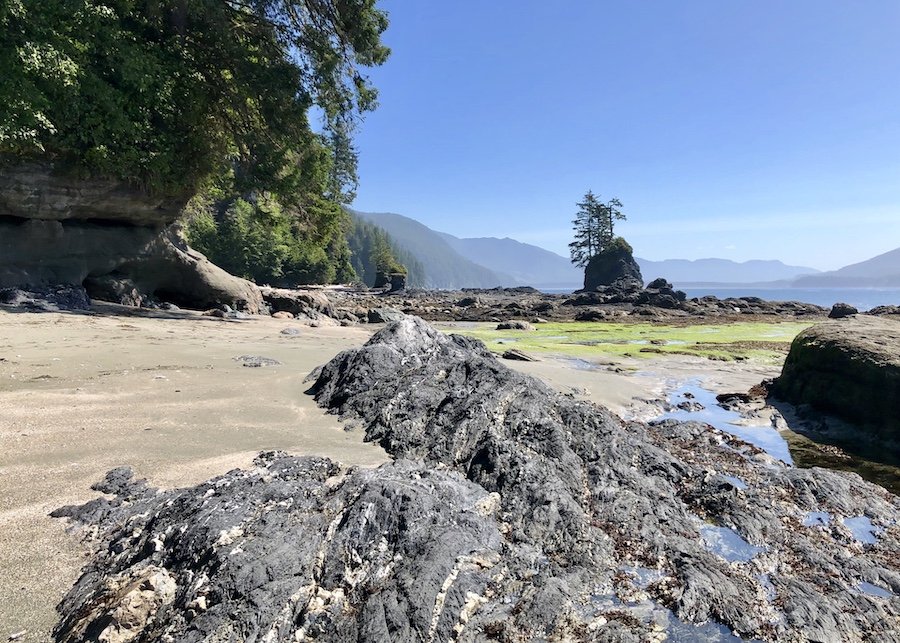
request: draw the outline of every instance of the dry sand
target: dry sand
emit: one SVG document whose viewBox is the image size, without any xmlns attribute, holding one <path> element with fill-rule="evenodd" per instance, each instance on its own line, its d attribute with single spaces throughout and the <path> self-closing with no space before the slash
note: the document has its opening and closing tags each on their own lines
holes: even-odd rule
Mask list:
<svg viewBox="0 0 900 643">
<path fill-rule="evenodd" d="M 249 463 L 257 452 L 268 449 L 328 456 L 349 465 L 375 466 L 388 458 L 380 448 L 363 442 L 360 432 L 345 432 L 334 416 L 324 414 L 305 393 L 304 376 L 344 349 L 364 343 L 374 328 L 308 327 L 265 317 L 232 322 L 190 313 L 140 313 L 124 307 L 104 306 L 100 315 L 0 312 L 0 641 L 13 632 L 29 630 L 19 641 L 48 641 L 55 618 L 55 605 L 75 581 L 88 550 L 77 537 L 67 533 L 65 521 L 47 516 L 52 509 L 98 496 L 88 488 L 114 466 L 129 465 L 156 487 L 190 485 Z M 507 362 L 510 366 L 541 378 L 565 393 L 573 391 L 621 414 L 638 415 L 636 400 L 659 397 L 672 381 L 699 378 L 714 390 L 743 390 L 774 373 L 772 367 L 713 363 L 701 359 L 669 357 L 576 369 L 570 360 L 545 357 L 539 363 Z M 246 368 L 233 358 L 243 355 L 258 355 L 280 360 L 281 366 Z M 291 336 L 280 333 L 290 326 L 300 331 Z"/>
</svg>

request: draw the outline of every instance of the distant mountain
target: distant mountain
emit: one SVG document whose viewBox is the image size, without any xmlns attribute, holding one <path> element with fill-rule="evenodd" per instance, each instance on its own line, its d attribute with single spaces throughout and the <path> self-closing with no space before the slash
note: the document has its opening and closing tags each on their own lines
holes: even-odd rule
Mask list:
<svg viewBox="0 0 900 643">
<path fill-rule="evenodd" d="M 491 288 L 499 286 L 518 285 L 516 279 L 509 275 L 499 273 L 468 259 L 453 248 L 441 234 L 410 218 L 392 213 L 370 213 L 351 211 L 355 215 L 370 221 L 386 231 L 395 244 L 415 257 L 423 265 L 425 276 L 425 287 L 439 289 L 453 289 L 467 287 Z"/>
<path fill-rule="evenodd" d="M 802 277 L 793 281 L 792 286 L 808 288 L 813 287 L 847 288 L 860 287 L 900 287 L 900 247 L 864 261 L 846 266 L 838 270 L 821 273 L 813 276 Z"/>
<path fill-rule="evenodd" d="M 768 282 L 790 280 L 803 275 L 810 275 L 820 272 L 813 268 L 788 265 L 776 260 L 752 260 L 744 262 L 735 262 L 730 260 L 713 258 L 693 260 L 671 259 L 660 261 L 653 261 L 637 258 L 645 280 L 649 281 L 657 277 L 663 277 L 677 285 L 689 283 L 723 283 L 727 284 Z"/>
<path fill-rule="evenodd" d="M 583 285 L 584 271 L 572 265 L 569 259 L 539 247 L 507 238 L 460 238 L 444 233 L 439 233 L 453 249 L 463 256 L 498 273 L 511 276 L 518 285 L 530 285 L 538 288 L 577 289 Z"/>
<path fill-rule="evenodd" d="M 539 247 L 506 238 L 460 238 L 441 232 L 443 237 L 460 254 L 489 268 L 512 276 L 522 284 L 543 288 L 580 288 L 583 283 L 583 270 L 572 265 L 569 259 Z M 637 258 L 644 278 L 648 282 L 657 277 L 663 277 L 676 284 L 721 282 L 725 284 L 770 282 L 791 280 L 798 276 L 818 273 L 814 268 L 787 265 L 779 261 L 753 260 L 741 263 L 723 259 L 677 260 L 654 261 Z"/>
<path fill-rule="evenodd" d="M 539 247 L 507 238 L 460 238 L 450 234 L 435 231 L 413 219 L 398 214 L 355 212 L 360 216 L 383 228 L 399 246 L 414 256 L 424 266 L 426 288 L 486 287 L 528 285 L 544 289 L 579 289 L 583 283 L 583 271 L 573 266 L 567 258 Z M 860 285 L 900 285 L 900 249 L 873 259 L 829 273 L 822 273 L 811 267 L 789 265 L 777 260 L 753 260 L 742 262 L 714 258 L 694 260 L 673 259 L 658 261 L 636 258 L 646 282 L 662 276 L 677 286 L 706 285 L 728 286 L 738 284 L 748 287 L 800 287 Z"/>
</svg>

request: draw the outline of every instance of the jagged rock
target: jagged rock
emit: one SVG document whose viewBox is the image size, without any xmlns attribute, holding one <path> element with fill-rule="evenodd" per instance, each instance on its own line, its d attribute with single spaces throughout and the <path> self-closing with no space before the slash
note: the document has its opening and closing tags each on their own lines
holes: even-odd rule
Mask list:
<svg viewBox="0 0 900 643">
<path fill-rule="evenodd" d="M 496 330 L 517 330 L 530 331 L 535 329 L 532 324 L 526 321 L 520 320 L 511 320 L 499 323 L 496 327 Z"/>
<path fill-rule="evenodd" d="M 99 632 L 129 632 L 135 641 L 294 641 L 308 639 L 327 641 L 449 641 L 457 627 L 464 628 L 467 615 L 479 608 L 492 583 L 504 541 L 496 516 L 496 498 L 456 473 L 406 461 L 387 464 L 378 469 L 343 472 L 328 459 L 269 453 L 259 456 L 252 471 L 234 471 L 191 489 L 159 492 L 155 489 L 120 487 L 118 497 L 56 512 L 85 523 L 100 524 L 111 547 L 100 551 L 60 606 L 61 620 L 55 631 L 56 642 L 97 641 Z M 119 617 L 132 602 L 122 589 L 126 580 L 152 574 L 165 575 L 165 597 L 141 601 L 150 609 L 133 610 L 124 624 Z"/>
<path fill-rule="evenodd" d="M 255 286 L 216 267 L 203 256 L 187 247 L 175 222 L 189 195 L 152 196 L 118 181 L 78 178 L 57 171 L 48 163 L 0 164 L 0 286 L 45 287 L 52 284 L 86 286 L 91 295 L 129 304 L 147 297 L 169 300 L 184 307 L 199 309 L 226 303 L 253 313 L 260 312 L 261 298 Z"/>
<path fill-rule="evenodd" d="M 784 526 L 803 521 L 806 512 L 824 510 L 845 516 L 863 514 L 886 526 L 898 516 L 898 499 L 853 475 L 756 464 L 752 447 L 703 425 L 668 423 L 649 428 L 635 423 L 626 426 L 602 409 L 557 395 L 540 382 L 502 367 L 479 343 L 460 337 L 445 337 L 414 318 L 386 328 L 361 349 L 345 352 L 323 368 L 313 389 L 319 402 L 362 423 L 367 436 L 398 457 L 418 457 L 449 465 L 486 489 L 500 494 L 504 516 L 516 541 L 534 546 L 549 557 L 553 604 L 575 606 L 541 628 L 519 630 L 511 623 L 509 631 L 534 635 L 571 633 L 562 622 L 589 609 L 581 597 L 585 587 L 602 587 L 626 560 L 665 568 L 672 581 L 648 589 L 659 601 L 672 606 L 682 618 L 699 621 L 712 617 L 749 636 L 796 635 L 799 640 L 864 640 L 870 631 L 891 632 L 898 626 L 898 606 L 891 607 L 890 626 L 873 618 L 847 622 L 845 602 L 869 606 L 869 598 L 852 592 L 837 598 L 821 574 L 836 571 L 846 587 L 853 587 L 862 569 L 848 570 L 839 541 L 822 541 L 816 533 Z M 697 540 L 697 516 L 736 530 L 752 544 L 769 548 L 756 562 L 724 564 Z M 799 556 L 804 561 L 795 572 L 774 572 L 770 578 L 786 608 L 758 602 L 753 572 Z M 873 551 L 854 558 L 876 576 L 898 582 L 897 567 Z M 719 479 L 710 470 L 737 476 L 753 483 L 740 494 L 722 494 Z M 511 592 L 519 614 L 530 614 L 535 607 L 529 594 Z M 885 553 L 898 542 L 892 531 L 883 544 Z M 882 507 L 879 519 L 872 514 L 870 502 Z M 734 456 L 734 447 L 751 457 Z M 857 492 L 870 499 L 858 504 Z"/>
<path fill-rule="evenodd" d="M 79 310 L 86 310 L 90 308 L 90 299 L 84 288 L 75 286 L 61 285 L 38 288 L 0 288 L 0 305 L 4 305 L 29 310 L 51 312 Z"/>
<path fill-rule="evenodd" d="M 881 305 L 873 308 L 867 311 L 867 314 L 872 315 L 900 315 L 900 306 L 892 305 Z"/>
<path fill-rule="evenodd" d="M 367 319 L 369 323 L 387 323 L 404 319 L 407 316 L 402 312 L 393 308 L 381 307 L 383 308 L 378 308 L 370 309 L 367 314 Z"/>
<path fill-rule="evenodd" d="M 900 334 L 900 323 L 884 317 L 857 316 L 841 320 L 818 324 L 800 333 L 793 341 L 781 373 L 770 389 L 775 396 L 796 404 L 808 404 L 822 412 L 832 414 L 860 427 L 863 435 L 883 443 L 886 448 L 900 453 Z"/>
<path fill-rule="evenodd" d="M 644 286 L 639 266 L 633 256 L 632 248 L 622 238 L 617 238 L 605 249 L 590 259 L 585 269 L 584 290 L 589 291 L 595 290 L 599 286 L 609 286 L 618 283 L 617 287 L 640 290 Z"/>
<path fill-rule="evenodd" d="M 829 318 L 834 319 L 842 318 L 858 314 L 858 309 L 849 304 L 838 302 L 833 305 L 828 315 Z"/>
<path fill-rule="evenodd" d="M 241 356 L 232 358 L 246 367 L 256 368 L 281 365 L 283 363 L 275 359 L 261 356 L 251 355 L 243 355 Z"/>
<path fill-rule="evenodd" d="M 501 357 L 508 360 L 532 362 L 539 361 L 538 359 L 518 349 L 509 349 L 502 353 Z"/>
<path fill-rule="evenodd" d="M 338 317 L 333 305 L 326 295 L 321 290 L 298 290 L 274 288 L 261 288 L 262 298 L 273 314 L 281 312 L 288 313 L 298 318 L 310 321 L 322 321 L 326 318 L 333 319 Z"/>
<path fill-rule="evenodd" d="M 653 280 L 647 284 L 646 288 L 650 289 L 665 290 L 671 291 L 673 289 L 673 285 L 664 278 L 660 277 Z"/>
<path fill-rule="evenodd" d="M 589 308 L 591 309 L 581 310 L 575 315 L 575 321 L 593 322 L 602 321 L 608 318 L 608 314 L 603 309 Z"/>
<path fill-rule="evenodd" d="M 897 641 L 900 627 L 899 499 L 853 474 L 788 467 L 736 438 L 699 423 L 626 424 L 602 408 L 553 391 L 543 383 L 505 367 L 474 339 L 443 335 L 418 319 L 408 318 L 384 327 L 363 347 L 343 352 L 317 372 L 311 392 L 320 404 L 354 422 L 398 460 L 375 469 L 343 472 L 329 460 L 264 454 L 249 471 L 236 470 L 193 488 L 158 492 L 118 471 L 99 490 L 116 496 L 56 512 L 98 529 L 100 545 L 80 580 L 60 604 L 59 642 L 85 641 L 114 622 L 119 600 L 106 588 L 145 569 L 164 569 L 176 585 L 174 599 L 148 618 L 137 640 L 184 641 L 472 641 L 588 640 L 595 641 L 698 640 L 732 640 L 716 622 L 743 636 L 772 641 Z M 827 512 L 828 525 L 809 520 L 810 512 Z M 873 585 L 887 597 L 870 594 Z"/>
<path fill-rule="evenodd" d="M 404 273 L 388 273 L 380 271 L 376 273 L 376 277 L 373 288 L 387 288 L 388 292 L 393 293 L 405 291 L 406 287 L 407 275 Z"/>
</svg>

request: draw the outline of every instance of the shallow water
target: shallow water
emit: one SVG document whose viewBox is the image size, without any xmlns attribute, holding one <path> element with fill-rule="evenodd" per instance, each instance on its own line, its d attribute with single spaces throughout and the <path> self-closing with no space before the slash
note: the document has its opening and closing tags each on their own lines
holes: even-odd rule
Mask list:
<svg viewBox="0 0 900 643">
<path fill-rule="evenodd" d="M 865 544 L 875 544 L 879 535 L 883 529 L 872 524 L 869 518 L 864 516 L 853 517 L 844 518 L 843 523 L 852 533 L 857 540 Z"/>
<path fill-rule="evenodd" d="M 667 634 L 664 640 L 668 643 L 741 643 L 747 640 L 736 635 L 725 625 L 712 621 L 697 625 L 681 620 L 669 609 L 651 600 L 629 603 L 624 603 L 613 595 L 594 595 L 591 600 L 600 612 L 615 609 L 624 609 L 633 617 L 645 623 L 652 623 Z M 754 638 L 750 643 L 758 643 Z M 624 570 L 630 571 L 631 567 Z"/>
<path fill-rule="evenodd" d="M 855 472 L 865 479 L 880 485 L 895 494 L 900 495 L 900 467 L 891 464 L 879 462 L 851 453 L 837 455 L 822 448 L 821 444 L 791 429 L 788 417 L 788 430 L 783 432 L 775 429 L 771 424 L 747 425 L 740 413 L 728 410 L 719 405 L 714 393 L 702 387 L 699 380 L 690 380 L 673 389 L 666 399 L 673 408 L 653 419 L 675 419 L 681 421 L 697 421 L 706 423 L 758 447 L 770 455 L 790 465 L 808 468 L 818 466 L 832 469 Z M 705 408 L 698 410 L 677 408 L 677 404 L 698 403 Z"/>
<path fill-rule="evenodd" d="M 870 583 L 862 581 L 855 587 L 860 591 L 869 595 L 881 598 L 894 598 L 894 593 L 886 589 Z"/>
<path fill-rule="evenodd" d="M 714 393 L 700 386 L 699 381 L 691 380 L 673 391 L 669 396 L 668 401 L 675 408 L 660 415 L 658 419 L 673 419 L 681 421 L 694 421 L 703 422 L 739 438 L 762 449 L 772 456 L 790 465 L 794 464 L 787 442 L 783 436 L 769 424 L 748 426 L 735 424 L 743 420 L 739 413 L 725 409 L 718 404 Z M 694 411 L 677 408 L 677 405 L 685 402 L 701 404 L 704 408 Z"/>
<path fill-rule="evenodd" d="M 746 562 L 753 559 L 758 554 L 764 552 L 766 548 L 751 545 L 736 532 L 728 527 L 721 527 L 707 524 L 700 528 L 701 536 L 708 550 L 730 562 Z"/>
</svg>

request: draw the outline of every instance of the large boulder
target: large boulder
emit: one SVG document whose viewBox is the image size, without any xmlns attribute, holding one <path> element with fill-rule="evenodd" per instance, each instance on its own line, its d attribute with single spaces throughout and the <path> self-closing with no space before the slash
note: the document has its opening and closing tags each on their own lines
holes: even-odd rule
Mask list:
<svg viewBox="0 0 900 643">
<path fill-rule="evenodd" d="M 900 436 L 900 323 L 884 317 L 857 316 L 818 324 L 800 333 L 792 344 L 781 374 L 773 383 L 772 392 L 778 397 L 796 404 L 807 404 L 823 412 L 837 416 L 865 429 L 869 436 L 897 446 Z"/>
<path fill-rule="evenodd" d="M 149 195 L 120 181 L 79 178 L 57 170 L 47 162 L 11 165 L 0 163 L 0 287 L 68 285 L 84 286 L 93 298 L 112 298 L 121 293 L 118 303 L 139 303 L 147 299 L 166 299 L 182 306 L 199 309 L 225 304 L 251 312 L 260 312 L 262 300 L 257 288 L 251 283 L 228 274 L 188 247 L 182 238 L 176 221 L 187 199 L 187 195 L 165 196 Z"/>
<path fill-rule="evenodd" d="M 615 285 L 620 288 L 629 286 L 633 289 L 639 289 L 643 287 L 643 280 L 638 263 L 634 259 L 632 247 L 620 237 L 616 237 L 603 251 L 591 258 L 585 269 L 584 290 L 589 291 L 596 290 L 598 286 L 608 286 Z"/>
<path fill-rule="evenodd" d="M 857 308 L 849 304 L 841 302 L 838 302 L 833 305 L 829 313 L 828 317 L 832 319 L 839 319 L 853 315 L 855 315 L 859 312 Z"/>
<path fill-rule="evenodd" d="M 900 630 L 899 498 L 851 473 L 789 467 L 731 435 L 700 423 L 627 424 L 600 407 L 555 392 L 542 382 L 505 367 L 476 339 L 442 334 L 414 317 L 382 328 L 365 346 L 342 353 L 318 371 L 312 391 L 319 404 L 347 418 L 397 459 L 376 469 L 345 471 L 329 460 L 265 454 L 247 471 L 236 470 L 192 488 L 160 492 L 130 478 L 129 471 L 113 470 L 96 490 L 113 496 L 56 512 L 88 525 L 101 541 L 81 578 L 61 603 L 56 641 L 408 641 L 557 641 L 738 640 L 734 636 L 771 641 L 888 641 Z"/>
</svg>

